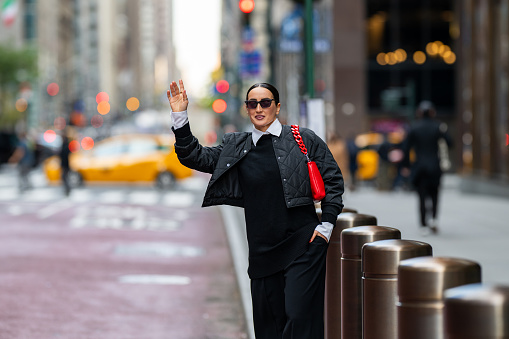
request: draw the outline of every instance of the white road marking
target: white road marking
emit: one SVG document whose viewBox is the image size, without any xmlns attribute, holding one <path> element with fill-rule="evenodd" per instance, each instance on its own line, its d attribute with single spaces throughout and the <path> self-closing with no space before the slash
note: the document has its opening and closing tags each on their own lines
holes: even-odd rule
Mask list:
<svg viewBox="0 0 509 339">
<path fill-rule="evenodd" d="M 119 283 L 134 284 L 145 284 L 168 285 L 187 285 L 191 283 L 191 279 L 185 276 L 169 275 L 126 275 L 118 278 Z"/>
<path fill-rule="evenodd" d="M 49 205 L 45 206 L 38 211 L 37 212 L 37 217 L 40 219 L 45 219 L 70 207 L 73 206 L 73 203 L 65 200 L 60 200 L 56 202 Z"/>
<path fill-rule="evenodd" d="M 51 200 L 54 200 L 63 196 L 63 192 L 60 190 L 56 190 L 53 188 L 48 187 L 46 188 L 39 188 L 27 191 L 21 197 L 20 195 L 20 200 L 31 202 L 43 202 Z"/>
<path fill-rule="evenodd" d="M 99 195 L 99 202 L 104 203 L 120 203 L 124 202 L 125 198 L 125 192 L 118 190 L 116 191 L 110 191 L 104 192 Z"/>
<path fill-rule="evenodd" d="M 157 192 L 141 191 L 139 192 L 133 192 L 129 194 L 128 198 L 128 202 L 133 204 L 148 205 L 152 205 L 157 204 L 159 200 L 159 196 Z"/>
<path fill-rule="evenodd" d="M 170 192 L 172 193 L 167 193 L 163 196 L 162 203 L 163 204 L 172 207 L 188 207 L 192 205 L 194 200 L 194 195 L 190 193 L 186 192 Z"/>
</svg>

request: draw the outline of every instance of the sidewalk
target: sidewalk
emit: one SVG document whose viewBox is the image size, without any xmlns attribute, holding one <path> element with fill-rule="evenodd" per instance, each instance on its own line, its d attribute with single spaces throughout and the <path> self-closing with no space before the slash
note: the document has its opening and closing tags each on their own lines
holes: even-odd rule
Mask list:
<svg viewBox="0 0 509 339">
<path fill-rule="evenodd" d="M 439 198 L 439 231 L 437 235 L 422 236 L 419 231 L 418 199 L 416 193 L 407 191 L 391 192 L 380 191 L 370 187 L 362 187 L 354 192 L 348 191 L 343 195 L 345 207 L 355 209 L 360 213 L 376 216 L 379 226 L 387 226 L 399 229 L 403 239 L 423 241 L 432 245 L 434 257 L 453 257 L 471 260 L 481 264 L 483 282 L 509 284 L 509 199 L 484 195 L 462 193 L 459 188 L 460 180 L 456 175 L 445 175 L 443 179 L 442 188 Z M 250 338 L 254 338 L 252 331 L 252 314 L 249 281 L 247 274 L 247 248 L 243 210 L 238 208 L 227 206 L 220 206 L 228 236 L 248 326 Z"/>
<path fill-rule="evenodd" d="M 439 199 L 439 208 L 438 213 L 439 231 L 438 235 L 421 236 L 419 230 L 418 198 L 416 192 L 384 192 L 371 188 L 363 188 L 358 191 L 346 192 L 344 196 L 345 207 L 357 209 L 359 213 L 369 214 L 377 217 L 378 225 L 397 228 L 401 231 L 403 239 L 417 240 L 429 243 L 432 247 L 434 256 L 462 258 L 478 262 L 481 266 L 483 282 L 509 284 L 509 199 L 486 195 L 462 193 L 459 188 L 460 178 L 454 175 L 444 175 Z"/>
</svg>

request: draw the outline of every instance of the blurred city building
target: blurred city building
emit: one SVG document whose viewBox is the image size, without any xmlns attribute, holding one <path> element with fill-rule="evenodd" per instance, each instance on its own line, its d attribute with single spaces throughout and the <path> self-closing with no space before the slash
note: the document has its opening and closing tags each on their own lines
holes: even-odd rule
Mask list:
<svg viewBox="0 0 509 339">
<path fill-rule="evenodd" d="M 83 0 L 16 0 L 9 2 L 14 4 L 11 22 L 0 25 L 0 43 L 14 47 L 33 46 L 37 49 L 39 74 L 37 81 L 31 84 L 30 114 L 28 124 L 32 126 L 51 128 L 55 119 L 61 117 L 77 125 L 86 126 L 95 125 L 89 121 L 100 112 L 102 125 L 116 119 L 138 107 L 149 109 L 159 107 L 164 103 L 162 96 L 169 80 L 180 76 L 176 66 L 172 34 L 172 2 L 163 0 L 119 0 L 115 1 Z M 126 106 L 127 99 L 135 97 L 140 104 L 133 109 Z M 107 102 L 106 108 L 102 113 L 98 106 L 102 99 Z"/>
<path fill-rule="evenodd" d="M 416 107 L 422 99 L 432 101 L 436 106 L 439 120 L 444 122 L 456 143 L 450 154 L 452 165 L 451 170 L 464 174 L 465 182 L 496 182 L 495 189 L 507 191 L 509 180 L 509 92 L 508 62 L 509 54 L 509 1 L 488 2 L 451 0 L 429 0 L 415 1 L 391 0 L 337 1 L 317 0 L 312 2 L 314 70 L 314 97 L 323 99 L 327 131 L 346 138 L 368 132 L 401 134 L 415 118 Z M 222 53 L 222 64 L 237 91 L 238 103 L 242 102 L 246 87 L 257 81 L 273 82 L 280 91 L 282 100 L 281 119 L 288 123 L 302 122 L 302 102 L 308 98 L 305 57 L 306 0 L 224 0 L 223 4 Z M 249 51 L 258 51 L 259 58 L 250 59 L 257 64 L 246 67 L 244 57 Z M 249 13 L 243 13 L 243 4 L 251 2 L 255 5 Z M 243 114 L 240 104 L 236 109 Z"/>
<path fill-rule="evenodd" d="M 509 196 L 507 188 L 509 181 L 509 1 L 457 1 L 457 16 L 460 20 L 459 58 L 458 75 L 458 93 L 457 146 L 458 156 L 464 173 L 463 188 L 470 191 L 487 192 Z"/>
</svg>

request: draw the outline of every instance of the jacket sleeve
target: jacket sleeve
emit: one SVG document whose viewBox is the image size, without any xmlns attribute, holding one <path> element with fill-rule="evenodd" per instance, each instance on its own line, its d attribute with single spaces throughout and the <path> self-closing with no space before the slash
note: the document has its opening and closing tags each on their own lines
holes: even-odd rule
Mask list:
<svg viewBox="0 0 509 339">
<path fill-rule="evenodd" d="M 337 216 L 341 213 L 343 206 L 342 194 L 344 193 L 344 181 L 343 176 L 339 167 L 328 147 L 327 144 L 312 131 L 308 129 L 304 129 L 305 133 L 301 135 L 309 137 L 305 139 L 305 143 L 309 144 L 308 149 L 308 153 L 310 160 L 315 161 L 323 178 L 326 194 L 325 198 L 321 201 L 322 217 L 322 221 L 330 222 L 331 224 L 336 225 Z"/>
<path fill-rule="evenodd" d="M 223 143 L 214 147 L 205 147 L 201 145 L 196 137 L 192 133 L 188 122 L 187 124 L 178 129 L 172 128 L 176 138 L 175 149 L 177 155 L 180 162 L 185 166 L 198 171 L 212 174 L 215 168 L 219 158 L 219 156 L 223 148 Z"/>
</svg>

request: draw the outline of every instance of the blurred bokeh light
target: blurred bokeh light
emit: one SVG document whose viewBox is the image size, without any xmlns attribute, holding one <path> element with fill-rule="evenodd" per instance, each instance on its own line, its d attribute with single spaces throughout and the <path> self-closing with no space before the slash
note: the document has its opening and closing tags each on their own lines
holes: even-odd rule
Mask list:
<svg viewBox="0 0 509 339">
<path fill-rule="evenodd" d="M 94 128 L 98 128 L 102 126 L 104 121 L 103 117 L 100 115 L 94 115 L 91 119 L 91 124 Z"/>
<path fill-rule="evenodd" d="M 139 100 L 135 97 L 132 97 L 128 99 L 126 103 L 126 106 L 128 110 L 133 111 L 137 110 L 139 108 L 140 104 Z"/>
<path fill-rule="evenodd" d="M 28 103 L 26 99 L 22 98 L 21 98 L 17 100 L 15 106 L 17 111 L 22 112 L 26 111 L 27 107 L 28 107 Z"/>
<path fill-rule="evenodd" d="M 44 140 L 48 143 L 50 143 L 54 142 L 56 138 L 56 134 L 55 131 L 51 130 L 46 130 L 48 131 L 45 131 L 43 136 Z"/>
<path fill-rule="evenodd" d="M 108 102 L 109 100 L 109 95 L 105 92 L 99 92 L 96 96 L 96 101 L 98 104 L 102 102 Z"/>
<path fill-rule="evenodd" d="M 101 101 L 97 106 L 97 110 L 101 115 L 105 115 L 109 113 L 110 109 L 110 104 L 106 101 Z"/>
<path fill-rule="evenodd" d="M 73 140 L 69 142 L 69 150 L 73 153 L 77 152 L 80 148 L 80 145 L 78 141 L 77 140 Z"/>
<path fill-rule="evenodd" d="M 56 96 L 58 94 L 59 90 L 59 85 L 56 83 L 50 83 L 47 87 L 47 91 L 48 95 L 52 96 Z"/>
<path fill-rule="evenodd" d="M 81 147 L 85 150 L 89 150 L 93 148 L 94 146 L 94 140 L 90 137 L 84 137 L 81 142 Z"/>
<path fill-rule="evenodd" d="M 59 130 L 63 130 L 66 126 L 66 122 L 65 118 L 61 117 L 56 117 L 54 121 L 54 125 L 55 129 Z"/>
<path fill-rule="evenodd" d="M 227 107 L 227 103 L 222 99 L 217 99 L 213 101 L 212 108 L 215 113 L 222 113 L 226 111 Z"/>
<path fill-rule="evenodd" d="M 228 81 L 224 80 L 219 80 L 216 84 L 216 90 L 220 93 L 226 93 L 229 89 L 230 85 L 229 85 Z"/>
</svg>

